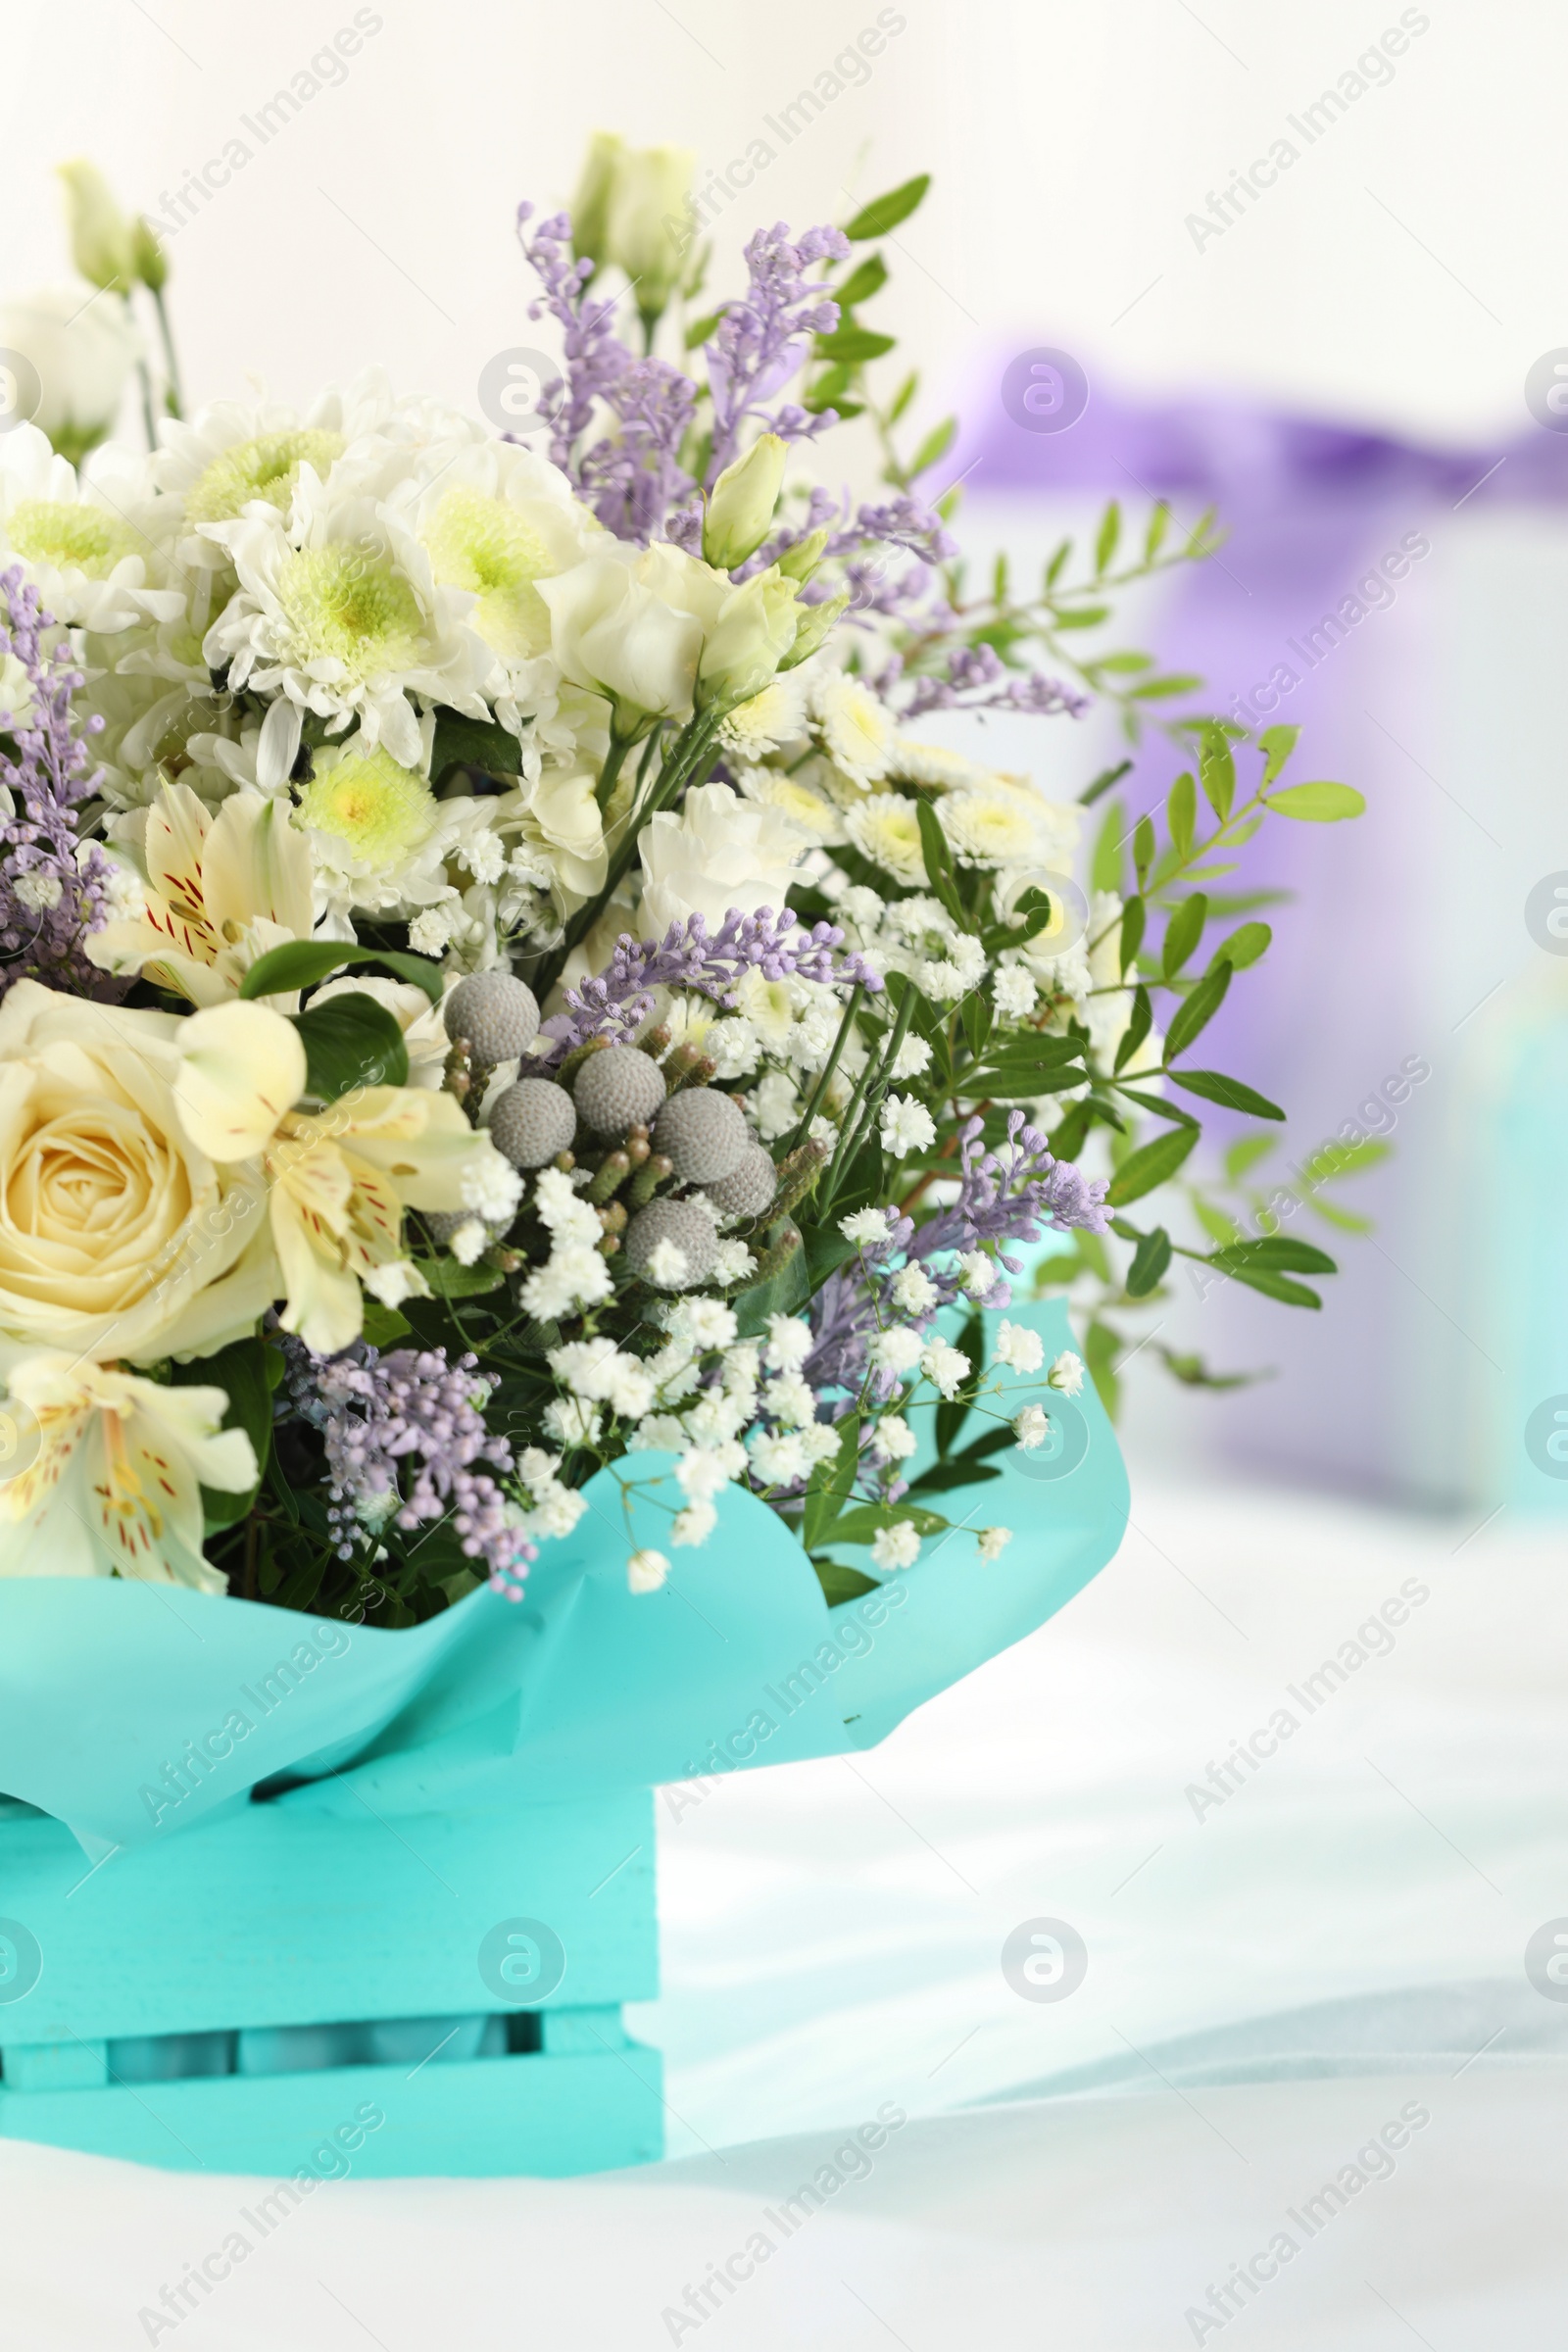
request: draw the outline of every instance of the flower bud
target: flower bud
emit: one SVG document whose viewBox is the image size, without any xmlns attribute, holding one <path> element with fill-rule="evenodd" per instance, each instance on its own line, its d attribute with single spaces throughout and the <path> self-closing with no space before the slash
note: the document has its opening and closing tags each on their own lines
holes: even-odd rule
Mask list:
<svg viewBox="0 0 1568 2352">
<path fill-rule="evenodd" d="M 102 289 L 115 288 L 127 296 L 135 276 L 133 232 L 97 167 L 83 158 L 58 167 L 66 187 L 68 222 L 74 262 L 81 276 Z"/>
<path fill-rule="evenodd" d="M 636 307 L 644 320 L 656 320 L 662 313 L 677 282 L 688 244 L 690 196 L 695 161 L 693 151 L 666 146 L 641 150 L 623 149 L 615 159 L 610 186 L 606 258 L 617 264 L 633 284 Z"/>
<path fill-rule="evenodd" d="M 781 554 L 777 560 L 777 568 L 786 576 L 804 582 L 811 577 L 822 558 L 829 536 L 827 529 L 823 527 L 813 531 Z"/>
<path fill-rule="evenodd" d="M 760 693 L 786 662 L 796 638 L 799 612 L 797 583 L 782 578 L 772 565 L 731 592 L 724 600 L 705 641 L 699 666 L 698 703 L 733 706 Z"/>
<path fill-rule="evenodd" d="M 618 134 L 599 130 L 591 138 L 575 194 L 570 205 L 573 252 L 578 259 L 588 258 L 597 266 L 607 258 L 610 203 L 614 176 L 625 146 Z"/>
<path fill-rule="evenodd" d="M 757 550 L 769 529 L 783 478 L 787 453 L 782 437 L 764 432 L 742 457 L 722 470 L 706 504 L 702 553 L 709 564 L 725 571 L 743 564 Z"/>
<path fill-rule="evenodd" d="M 819 604 L 799 606 L 795 640 L 778 666 L 781 672 L 796 668 L 821 648 L 851 600 L 847 591 Z"/>
<path fill-rule="evenodd" d="M 166 249 L 145 218 L 138 216 L 132 226 L 132 267 L 141 283 L 155 295 L 162 291 L 170 272 Z"/>
</svg>

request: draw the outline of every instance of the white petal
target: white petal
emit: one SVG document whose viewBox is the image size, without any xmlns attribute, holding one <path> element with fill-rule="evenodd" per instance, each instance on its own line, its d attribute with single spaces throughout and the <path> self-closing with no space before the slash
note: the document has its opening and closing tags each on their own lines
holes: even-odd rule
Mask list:
<svg viewBox="0 0 1568 2352">
<path fill-rule="evenodd" d="M 260 1151 L 304 1091 L 307 1071 L 305 1049 L 296 1029 L 283 1017 L 258 1003 L 235 1002 L 200 1010 L 181 1023 L 177 1040 L 183 1060 L 174 1091 L 182 1123 L 191 1142 L 217 1162 L 246 1158 Z"/>
<path fill-rule="evenodd" d="M 270 792 L 286 785 L 297 757 L 301 738 L 302 712 L 286 696 L 280 696 L 269 709 L 261 733 L 257 759 L 257 779 L 264 792 Z"/>
</svg>

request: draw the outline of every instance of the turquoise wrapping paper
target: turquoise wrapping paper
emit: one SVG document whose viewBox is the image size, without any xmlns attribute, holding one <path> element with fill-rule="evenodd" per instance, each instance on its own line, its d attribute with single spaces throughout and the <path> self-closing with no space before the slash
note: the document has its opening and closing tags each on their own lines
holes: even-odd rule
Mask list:
<svg viewBox="0 0 1568 2352">
<path fill-rule="evenodd" d="M 90 1856 L 165 1838 L 276 1782 L 281 1808 L 391 1814 L 547 1801 L 874 1745 L 913 1708 L 1045 1622 L 1115 1553 L 1128 1514 L 1126 1475 L 1108 1422 L 1089 1386 L 1069 1407 L 1043 1384 L 998 1368 L 1009 1413 L 1034 1400 L 1062 1420 L 1081 1413 L 1088 1449 L 1070 1470 L 1008 1450 L 997 1480 L 935 1497 L 954 1516 L 1015 1530 L 999 1561 L 983 1563 L 968 1533 L 929 1539 L 919 1561 L 859 1599 L 831 1610 L 798 1543 L 766 1504 L 733 1485 L 717 1496 L 718 1527 L 704 1546 L 673 1551 L 670 1576 L 657 1594 L 629 1593 L 625 1559 L 640 1544 L 663 1548 L 679 1496 L 669 1455 L 637 1454 L 615 1467 L 655 1486 L 624 1495 L 614 1471 L 599 1472 L 586 1490 L 591 1507 L 570 1537 L 545 1544 L 520 1604 L 482 1590 L 427 1625 L 396 1632 L 343 1625 L 252 1602 L 126 1582 L 28 1579 L 0 1583 L 0 1790 L 66 1821 Z M 1008 1310 L 1043 1336 L 1048 1360 L 1073 1343 L 1060 1301 Z"/>
</svg>

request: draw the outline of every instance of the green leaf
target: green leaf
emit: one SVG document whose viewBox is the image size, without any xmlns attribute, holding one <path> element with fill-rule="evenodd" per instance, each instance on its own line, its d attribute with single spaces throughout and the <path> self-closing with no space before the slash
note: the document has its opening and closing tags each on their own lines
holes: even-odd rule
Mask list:
<svg viewBox="0 0 1568 2352">
<path fill-rule="evenodd" d="M 811 1562 L 829 1608 L 834 1608 L 879 1589 L 876 1581 L 851 1566 L 829 1559 L 816 1559 Z"/>
<path fill-rule="evenodd" d="M 941 1493 L 971 1484 L 994 1480 L 1002 1475 L 1000 1470 L 977 1459 L 970 1450 L 935 1464 L 912 1483 L 908 1491 L 911 1494 Z M 1010 1426 L 1004 1434 L 1004 1443 L 1014 1443 Z"/>
<path fill-rule="evenodd" d="M 264 954 L 246 972 L 237 993 L 243 1001 L 301 990 L 315 985 L 339 968 L 376 963 L 384 965 L 398 977 L 421 987 L 433 1004 L 441 1004 L 444 980 L 439 966 L 423 957 L 400 951 L 357 947 L 350 943 L 311 940 L 288 942 Z"/>
<path fill-rule="evenodd" d="M 1133 858 L 1141 891 L 1147 888 L 1148 876 L 1155 858 L 1156 843 L 1154 829 L 1151 819 L 1147 814 L 1139 819 L 1133 838 Z"/>
<path fill-rule="evenodd" d="M 852 378 L 852 369 L 846 365 L 836 365 L 828 368 L 816 378 L 804 396 L 802 405 L 811 414 L 819 414 L 829 408 L 838 408 L 842 397 L 848 392 Z"/>
<path fill-rule="evenodd" d="M 1211 727 L 1204 730 L 1200 765 L 1200 776 L 1205 796 L 1222 825 L 1228 820 L 1234 801 L 1236 781 L 1234 760 L 1227 737 L 1219 727 Z"/>
<path fill-rule="evenodd" d="M 1148 988 L 1140 984 L 1135 992 L 1133 1008 L 1129 1021 L 1116 1050 L 1114 1068 L 1118 1073 L 1136 1054 L 1150 1033 L 1152 1021 L 1152 1000 Z"/>
<path fill-rule="evenodd" d="M 1281 1234 L 1247 1239 L 1229 1246 L 1214 1254 L 1210 1262 L 1223 1265 L 1223 1270 L 1234 1273 L 1243 1263 L 1267 1265 L 1283 1271 L 1320 1275 L 1338 1272 L 1337 1261 L 1314 1246 Z"/>
<path fill-rule="evenodd" d="M 1140 1241 L 1126 1277 L 1125 1288 L 1130 1297 L 1145 1297 L 1155 1289 L 1171 1262 L 1172 1247 L 1170 1237 L 1163 1227 L 1156 1227 Z"/>
<path fill-rule="evenodd" d="M 268 1466 L 272 1429 L 272 1389 L 268 1358 L 278 1353 L 256 1336 L 237 1341 L 207 1356 L 170 1366 L 170 1384 L 178 1387 L 213 1387 L 224 1391 L 227 1400 L 220 1425 L 225 1429 L 242 1429 L 250 1439 L 258 1466 L 258 1485 Z M 238 1524 L 249 1516 L 258 1488 L 239 1493 L 203 1487 L 201 1493 L 207 1529 L 211 1534 Z"/>
<path fill-rule="evenodd" d="M 832 297 L 844 311 L 873 297 L 887 281 L 889 271 L 881 254 L 874 254 L 865 258 L 844 281 L 832 288 Z"/>
<path fill-rule="evenodd" d="M 1380 1139 L 1365 1139 L 1357 1144 L 1331 1142 L 1319 1148 L 1305 1163 L 1302 1172 L 1314 1184 L 1329 1181 L 1378 1165 L 1389 1156 L 1391 1147 Z"/>
<path fill-rule="evenodd" d="M 1117 1081 L 1117 1089 L 1127 1102 L 1152 1114 L 1182 1126 L 1199 1129 L 1199 1120 L 1168 1098 L 1145 1094 L 1124 1081 Z"/>
<path fill-rule="evenodd" d="M 1275 1139 L 1265 1134 L 1239 1137 L 1227 1150 L 1224 1158 L 1225 1173 L 1232 1182 L 1238 1182 L 1256 1164 L 1274 1150 Z"/>
<path fill-rule="evenodd" d="M 1222 964 L 1201 980 L 1184 1000 L 1168 1026 L 1165 1054 L 1167 1065 L 1193 1042 L 1218 1009 L 1227 992 L 1232 975 L 1230 964 Z"/>
<path fill-rule="evenodd" d="M 307 1091 L 324 1102 L 333 1102 L 358 1087 L 405 1086 L 409 1073 L 408 1054 L 401 1028 L 387 1009 L 368 996 L 354 991 L 291 1017 L 307 1052 Z"/>
<path fill-rule="evenodd" d="M 1164 541 L 1170 520 L 1170 507 L 1166 500 L 1160 499 L 1152 512 L 1146 532 L 1143 561 L 1146 565 L 1152 563 Z"/>
<path fill-rule="evenodd" d="M 1167 925 L 1162 946 L 1161 965 L 1163 975 L 1168 981 L 1180 972 L 1197 946 L 1207 918 L 1208 901 L 1200 891 L 1187 898 L 1172 914 Z"/>
<path fill-rule="evenodd" d="M 1108 1185 L 1106 1200 L 1111 1206 L 1120 1207 L 1146 1195 L 1167 1181 L 1181 1168 L 1197 1143 L 1200 1130 L 1196 1127 L 1176 1127 L 1133 1152 L 1118 1169 Z"/>
<path fill-rule="evenodd" d="M 1124 906 L 1121 919 L 1119 949 L 1119 969 L 1124 975 L 1135 962 L 1144 937 L 1147 917 L 1147 902 L 1139 895 L 1128 900 Z"/>
<path fill-rule="evenodd" d="M 922 799 L 915 807 L 926 872 L 934 892 L 947 913 L 961 929 L 970 927 L 957 895 L 950 845 L 929 803 Z"/>
<path fill-rule="evenodd" d="M 942 1398 L 937 1405 L 935 1417 L 935 1442 L 939 1457 L 948 1457 L 971 1408 L 970 1401 L 960 1394 L 953 1398 Z M 969 1360 L 972 1378 L 978 1376 L 983 1369 L 985 1354 L 985 1329 L 982 1315 L 977 1308 L 970 1313 L 955 1344 Z"/>
<path fill-rule="evenodd" d="M 431 1258 L 416 1258 L 412 1261 L 423 1275 L 433 1295 L 451 1299 L 485 1295 L 501 1287 L 506 1278 L 499 1270 L 482 1262 L 466 1266 L 450 1256 Z"/>
<path fill-rule="evenodd" d="M 1193 692 L 1204 682 L 1198 673 L 1171 673 L 1154 679 L 1142 682 L 1129 690 L 1130 699 L 1141 701 L 1170 699 Z"/>
<path fill-rule="evenodd" d="M 1321 1298 L 1308 1288 L 1263 1265 L 1244 1264 L 1225 1269 L 1232 1278 L 1283 1303 L 1316 1309 L 1321 1307 Z"/>
<path fill-rule="evenodd" d="M 1123 877 L 1122 852 L 1124 844 L 1126 811 L 1119 800 L 1108 807 L 1097 837 L 1091 863 L 1091 887 L 1097 891 L 1119 893 Z"/>
<path fill-rule="evenodd" d="M 1078 805 L 1085 808 L 1093 806 L 1131 769 L 1133 762 L 1129 758 L 1110 767 L 1102 770 L 1078 797 Z"/>
<path fill-rule="evenodd" d="M 1170 789 L 1167 802 L 1167 820 L 1171 842 L 1179 862 L 1185 862 L 1192 853 L 1196 834 L 1196 786 L 1191 772 L 1185 772 L 1178 776 Z"/>
<path fill-rule="evenodd" d="M 843 1421 L 838 1452 L 813 1472 L 805 1501 L 801 1534 L 803 1544 L 809 1553 L 817 1549 L 853 1494 L 853 1484 L 858 1463 L 859 1416 L 852 1412 Z"/>
<path fill-rule="evenodd" d="M 912 479 L 927 470 L 946 455 L 957 434 L 958 424 L 957 416 L 950 416 L 929 432 L 919 446 L 907 468 L 908 477 Z"/>
<path fill-rule="evenodd" d="M 807 1257 L 799 1227 L 787 1217 L 769 1227 L 765 1241 L 770 1249 L 794 1237 L 795 1243 L 771 1276 L 737 1294 L 730 1302 L 736 1317 L 739 1336 L 747 1339 L 764 1334 L 768 1316 L 773 1313 L 792 1313 L 809 1298 Z"/>
<path fill-rule="evenodd" d="M 1084 1359 L 1107 1416 L 1114 1420 L 1119 1406 L 1120 1384 L 1113 1366 L 1121 1348 L 1121 1339 L 1110 1327 L 1097 1320 L 1092 1320 L 1084 1335 Z"/>
<path fill-rule="evenodd" d="M 413 1326 L 398 1310 L 386 1307 L 368 1294 L 363 1300 L 362 1336 L 367 1343 L 380 1348 L 392 1347 L 411 1333 Z"/>
<path fill-rule="evenodd" d="M 1109 617 L 1111 609 L 1103 604 L 1059 611 L 1054 616 L 1054 625 L 1058 630 L 1091 628 L 1099 625 Z"/>
<path fill-rule="evenodd" d="M 887 421 L 890 426 L 897 424 L 906 413 L 915 397 L 919 382 L 918 372 L 912 371 L 905 378 L 887 413 Z"/>
<path fill-rule="evenodd" d="M 1366 805 L 1364 796 L 1354 788 L 1333 781 L 1313 781 L 1283 788 L 1269 797 L 1267 805 L 1270 809 L 1298 820 L 1320 823 L 1340 821 L 1363 814 Z"/>
<path fill-rule="evenodd" d="M 815 349 L 818 354 L 833 361 L 858 364 L 881 357 L 895 348 L 897 339 L 851 323 L 816 338 Z"/>
<path fill-rule="evenodd" d="M 1107 506 L 1097 536 L 1095 554 L 1096 576 L 1101 578 L 1104 574 L 1113 559 L 1120 536 L 1121 518 L 1119 504 L 1113 499 Z"/>
<path fill-rule="evenodd" d="M 1217 947 L 1210 960 L 1210 969 L 1222 961 L 1227 962 L 1235 969 L 1247 968 L 1260 959 L 1271 944 L 1273 934 L 1269 925 L 1259 922 L 1249 922 L 1242 925 Z"/>
<path fill-rule="evenodd" d="M 1048 599 L 1071 556 L 1073 541 L 1068 536 L 1058 544 L 1047 565 L 1043 577 L 1043 592 Z"/>
<path fill-rule="evenodd" d="M 1048 1138 L 1049 1148 L 1054 1158 L 1073 1160 L 1086 1140 L 1092 1121 L 1091 1107 L 1087 1101 L 1076 1104 L 1063 1118 Z"/>
<path fill-rule="evenodd" d="M 1137 674 L 1152 666 L 1152 657 L 1141 652 L 1125 651 L 1106 656 L 1099 660 L 1094 665 L 1097 671 L 1103 674 L 1116 675 Z"/>
<path fill-rule="evenodd" d="M 853 241 L 869 241 L 887 234 L 916 210 L 929 189 L 931 178 L 930 173 L 920 173 L 867 204 L 848 222 L 844 233 Z"/>
<path fill-rule="evenodd" d="M 896 1504 L 868 1504 L 847 1512 L 836 1522 L 831 1539 L 832 1544 L 869 1544 L 874 1536 L 906 1520 L 911 1520 L 921 1538 L 946 1531 L 951 1523 L 942 1514 L 906 1500 Z"/>
<path fill-rule="evenodd" d="M 1364 1235 L 1374 1231 L 1374 1221 L 1365 1215 L 1346 1209 L 1314 1193 L 1310 1198 L 1308 1203 L 1314 1213 L 1339 1230 L 1357 1235 Z"/>
<path fill-rule="evenodd" d="M 684 347 L 688 352 L 707 342 L 724 317 L 724 309 L 720 308 L 694 320 L 686 327 L 684 335 Z"/>
<path fill-rule="evenodd" d="M 430 766 L 431 784 L 438 790 L 447 773 L 455 766 L 472 766 L 490 774 L 515 776 L 521 774 L 522 747 L 518 738 L 497 723 L 473 719 L 446 708 L 437 712 Z"/>
<path fill-rule="evenodd" d="M 1257 739 L 1258 747 L 1265 754 L 1265 764 L 1260 788 L 1264 792 L 1282 770 L 1293 752 L 1299 733 L 1298 725 L 1277 725 L 1261 731 Z"/>
<path fill-rule="evenodd" d="M 1242 1082 L 1212 1071 L 1195 1070 L 1178 1071 L 1173 1069 L 1168 1073 L 1174 1082 L 1189 1092 L 1233 1111 L 1255 1117 L 1283 1121 L 1286 1116 L 1284 1110 Z"/>
</svg>

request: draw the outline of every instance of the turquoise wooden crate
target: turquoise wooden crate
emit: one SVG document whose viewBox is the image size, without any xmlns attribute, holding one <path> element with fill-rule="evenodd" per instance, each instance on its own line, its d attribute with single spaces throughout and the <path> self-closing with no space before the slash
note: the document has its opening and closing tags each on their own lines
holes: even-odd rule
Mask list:
<svg viewBox="0 0 1568 2352">
<path fill-rule="evenodd" d="M 641 1790 L 582 1802 L 510 1810 L 341 1819 L 262 1803 L 93 1868 L 65 1827 L 30 1808 L 9 1804 L 0 1815 L 0 2133 L 163 2166 L 276 2176 L 570 2174 L 649 2161 L 662 2153 L 661 2058 L 625 2035 L 620 2005 L 658 1990 L 652 1799 Z"/>
<path fill-rule="evenodd" d="M 681 1496 L 665 1455 L 630 1456 L 633 1490 L 599 1472 L 577 1530 L 545 1547 L 518 1605 L 483 1590 L 422 1627 L 395 1632 L 295 1616 L 265 1604 L 103 1579 L 0 1582 L 0 1789 L 25 1802 L 0 1805 L 0 2132 L 156 2163 L 289 2175 L 319 2161 L 365 2174 L 565 2174 L 647 2160 L 662 2153 L 660 2059 L 626 2040 L 619 2008 L 657 1991 L 652 1784 L 871 1747 L 918 1705 L 1046 1621 L 1112 1556 L 1127 1517 L 1127 1478 L 1094 1392 L 1069 1401 L 1031 1378 L 1001 1372 L 1006 1414 L 1041 1399 L 1054 1418 L 1054 1446 L 1001 1458 L 996 1479 L 965 1494 L 970 1529 L 994 1520 L 1015 1530 L 999 1562 L 978 1557 L 972 1531 L 931 1544 L 916 1566 L 833 1609 L 793 1534 L 764 1503 L 732 1484 L 716 1497 L 717 1531 L 704 1546 L 677 1551 L 662 1591 L 629 1592 L 627 1552 L 664 1543 Z M 1072 1341 L 1058 1301 L 1012 1310 L 1042 1333 L 1048 1358 Z"/>
</svg>

